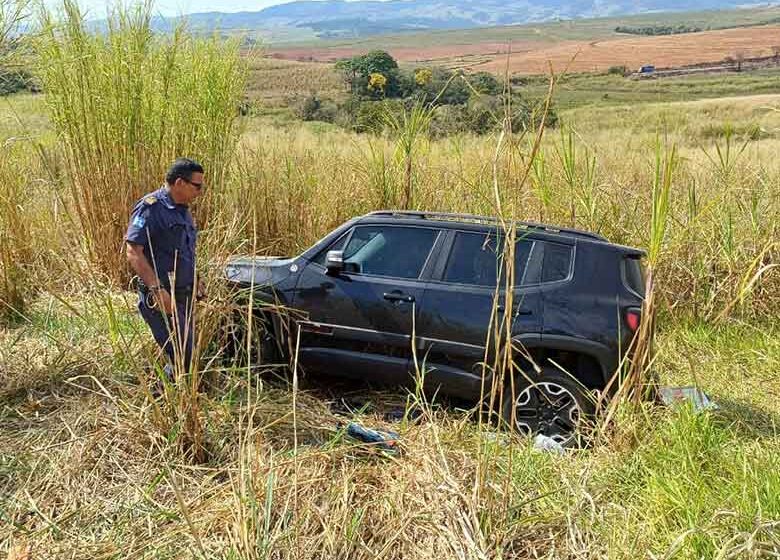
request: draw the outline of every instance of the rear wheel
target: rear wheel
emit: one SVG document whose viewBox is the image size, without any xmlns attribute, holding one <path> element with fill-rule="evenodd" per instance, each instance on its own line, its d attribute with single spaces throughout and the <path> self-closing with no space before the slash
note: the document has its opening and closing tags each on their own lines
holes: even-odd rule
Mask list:
<svg viewBox="0 0 780 560">
<path fill-rule="evenodd" d="M 502 415 L 506 424 L 521 433 L 529 435 L 543 434 L 564 446 L 576 444 L 578 433 L 593 415 L 594 405 L 591 396 L 583 385 L 569 375 L 551 367 L 545 367 L 539 374 L 532 376 L 530 381 L 521 375 L 516 378 L 513 395 L 511 384 L 505 388 Z"/>
</svg>

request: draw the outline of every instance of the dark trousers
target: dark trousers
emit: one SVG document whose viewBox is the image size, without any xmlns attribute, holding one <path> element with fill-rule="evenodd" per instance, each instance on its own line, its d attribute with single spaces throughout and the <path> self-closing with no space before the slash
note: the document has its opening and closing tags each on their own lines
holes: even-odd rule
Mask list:
<svg viewBox="0 0 780 560">
<path fill-rule="evenodd" d="M 148 305 L 147 298 L 148 293 L 139 292 L 139 298 L 138 307 L 140 314 L 151 330 L 155 340 L 160 347 L 167 355 L 171 364 L 183 363 L 185 373 L 189 371 L 192 353 L 194 334 L 194 324 L 191 306 L 191 296 L 176 297 L 176 312 L 174 316 L 165 315 L 157 306 L 153 308 Z M 152 296 L 148 295 L 150 302 Z"/>
</svg>

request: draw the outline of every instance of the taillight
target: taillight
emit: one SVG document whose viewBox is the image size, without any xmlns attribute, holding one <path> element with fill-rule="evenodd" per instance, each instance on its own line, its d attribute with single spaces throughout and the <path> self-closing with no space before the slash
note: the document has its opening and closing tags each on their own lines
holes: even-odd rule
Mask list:
<svg viewBox="0 0 780 560">
<path fill-rule="evenodd" d="M 641 316 L 641 310 L 638 308 L 627 308 L 625 315 L 625 321 L 629 328 L 632 332 L 636 332 L 639 327 Z"/>
</svg>

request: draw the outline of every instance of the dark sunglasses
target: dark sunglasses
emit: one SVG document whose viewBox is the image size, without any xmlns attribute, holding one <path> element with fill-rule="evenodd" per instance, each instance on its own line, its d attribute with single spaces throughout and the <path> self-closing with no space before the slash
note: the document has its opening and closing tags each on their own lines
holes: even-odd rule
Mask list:
<svg viewBox="0 0 780 560">
<path fill-rule="evenodd" d="M 189 180 L 182 178 L 184 181 L 190 184 L 196 188 L 197 190 L 201 190 L 203 188 L 204 184 L 205 183 L 200 182 L 200 183 L 193 182 Z"/>
</svg>

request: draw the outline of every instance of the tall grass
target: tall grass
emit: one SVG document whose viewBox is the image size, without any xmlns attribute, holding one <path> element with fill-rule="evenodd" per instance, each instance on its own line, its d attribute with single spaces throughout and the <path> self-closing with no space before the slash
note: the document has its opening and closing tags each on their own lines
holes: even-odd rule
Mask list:
<svg viewBox="0 0 780 560">
<path fill-rule="evenodd" d="M 99 34 L 90 31 L 76 2 L 64 0 L 60 14 L 42 8 L 39 21 L 43 29 L 35 43 L 36 69 L 46 94 L 46 102 L 68 167 L 69 202 L 82 228 L 84 249 L 97 274 L 118 283 L 127 277 L 121 243 L 129 212 L 136 199 L 161 185 L 165 169 L 176 156 L 197 157 L 207 170 L 206 181 L 216 191 L 223 187 L 238 136 L 238 107 L 243 93 L 245 70 L 237 40 L 198 39 L 187 33 L 183 23 L 166 35 L 156 34 L 152 27 L 153 7 L 151 2 L 125 7 L 118 3 L 110 10 L 105 33 Z M 206 227 L 212 210 L 207 197 L 196 213 L 202 227 Z"/>
<path fill-rule="evenodd" d="M 18 146 L 8 143 L 0 147 L 0 319 L 12 321 L 21 317 L 25 310 L 25 303 L 34 290 L 31 280 L 30 268 L 33 264 L 33 248 L 31 236 L 32 230 L 30 206 L 33 196 L 24 180 L 25 167 L 21 164 L 23 160 L 19 154 Z"/>
<path fill-rule="evenodd" d="M 28 3 L 26 0 L 0 0 L 0 68 L 9 63 L 15 48 L 19 43 L 19 28 L 26 18 L 27 14 L 26 10 Z"/>
<path fill-rule="evenodd" d="M 401 198 L 398 205 L 400 209 L 409 209 L 414 207 L 413 170 L 413 159 L 415 154 L 421 150 L 421 143 L 426 139 L 435 111 L 435 104 L 428 105 L 418 102 L 410 109 L 404 109 L 401 115 L 395 115 L 388 110 L 385 114 L 385 119 L 391 131 L 396 137 L 396 145 L 395 156 L 397 161 L 401 164 L 403 171 Z"/>
</svg>

